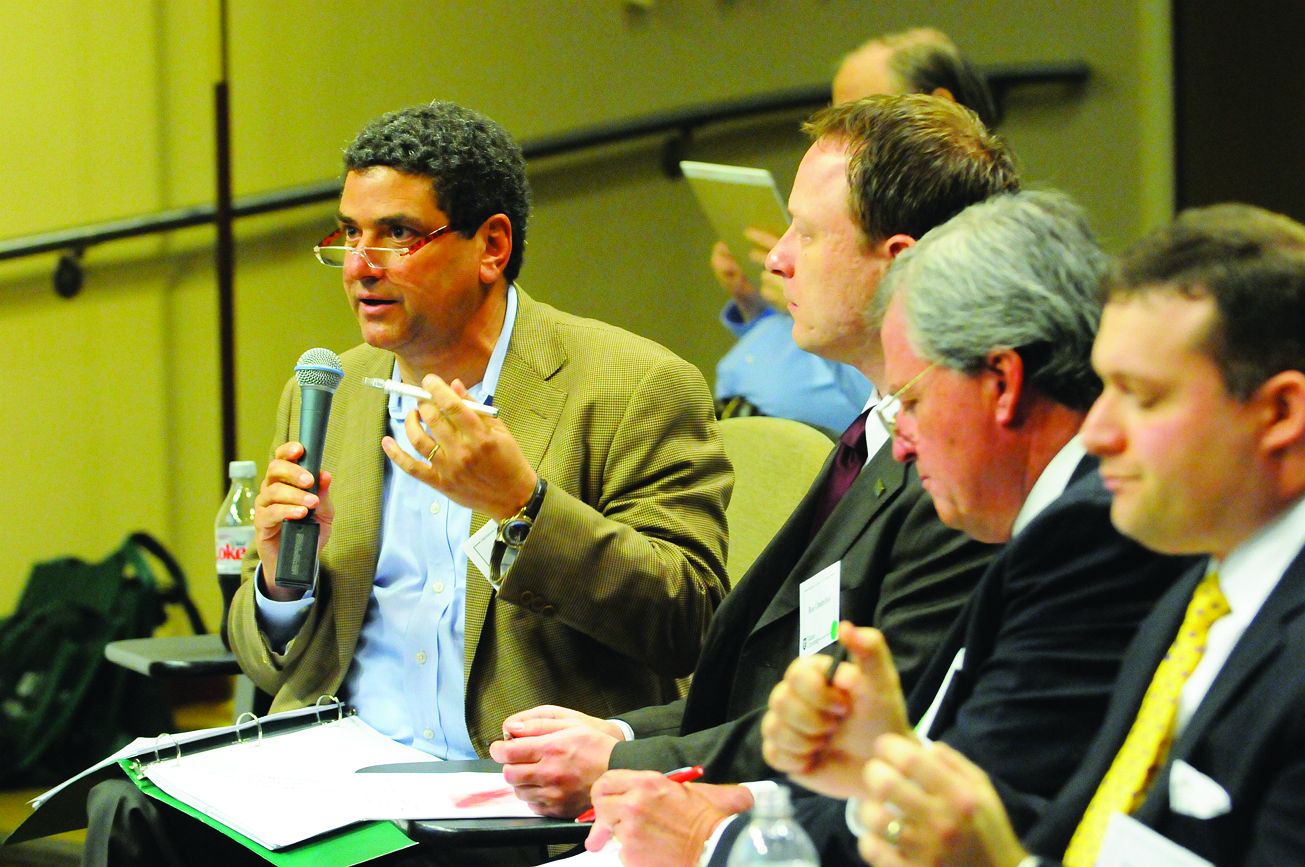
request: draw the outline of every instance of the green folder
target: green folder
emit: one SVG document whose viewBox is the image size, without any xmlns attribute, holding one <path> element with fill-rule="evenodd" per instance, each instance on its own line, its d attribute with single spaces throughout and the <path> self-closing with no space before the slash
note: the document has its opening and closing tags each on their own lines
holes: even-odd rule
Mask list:
<svg viewBox="0 0 1305 867">
<path fill-rule="evenodd" d="M 269 850 L 212 818 L 162 791 L 139 772 L 131 761 L 124 760 L 118 763 L 142 792 L 187 814 L 241 844 L 273 864 L 283 867 L 316 867 L 323 864 L 342 865 L 357 865 L 416 844 L 391 822 L 381 821 L 362 823 L 285 849 Z"/>
</svg>

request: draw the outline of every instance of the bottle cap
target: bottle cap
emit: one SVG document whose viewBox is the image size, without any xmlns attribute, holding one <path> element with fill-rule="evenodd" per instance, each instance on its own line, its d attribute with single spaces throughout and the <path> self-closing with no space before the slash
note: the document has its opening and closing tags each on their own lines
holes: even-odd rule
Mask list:
<svg viewBox="0 0 1305 867">
<path fill-rule="evenodd" d="M 792 809 L 789 790 L 779 785 L 758 787 L 754 792 L 754 812 L 759 816 L 765 816 L 772 817 L 781 815 L 788 816 L 792 814 Z"/>
<path fill-rule="evenodd" d="M 228 467 L 228 472 L 229 478 L 234 479 L 240 478 L 251 479 L 255 477 L 257 473 L 257 465 L 255 461 L 230 461 Z"/>
</svg>

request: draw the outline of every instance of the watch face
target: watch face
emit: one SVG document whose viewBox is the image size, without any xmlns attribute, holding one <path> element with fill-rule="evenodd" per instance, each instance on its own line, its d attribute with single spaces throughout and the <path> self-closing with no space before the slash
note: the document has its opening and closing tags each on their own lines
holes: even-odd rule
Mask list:
<svg viewBox="0 0 1305 867">
<path fill-rule="evenodd" d="M 532 524 L 528 519 L 514 518 L 508 520 L 502 527 L 502 537 L 505 543 L 514 547 L 519 547 L 524 544 Z"/>
</svg>

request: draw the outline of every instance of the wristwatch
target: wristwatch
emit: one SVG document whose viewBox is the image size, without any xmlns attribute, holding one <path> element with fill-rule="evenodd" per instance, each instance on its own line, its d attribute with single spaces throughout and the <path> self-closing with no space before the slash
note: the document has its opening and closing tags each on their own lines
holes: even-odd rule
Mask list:
<svg viewBox="0 0 1305 867">
<path fill-rule="evenodd" d="M 547 485 L 541 476 L 537 481 L 533 494 L 524 507 L 514 515 L 501 523 L 493 546 L 490 561 L 491 572 L 489 580 L 494 590 L 498 591 L 501 585 L 501 573 L 503 558 L 508 547 L 517 550 L 523 546 L 542 505 Z"/>
<path fill-rule="evenodd" d="M 543 478 L 538 478 L 532 495 L 525 505 L 513 516 L 500 523 L 497 540 L 510 548 L 518 549 L 523 546 L 541 507 L 545 495 L 547 484 Z"/>
</svg>

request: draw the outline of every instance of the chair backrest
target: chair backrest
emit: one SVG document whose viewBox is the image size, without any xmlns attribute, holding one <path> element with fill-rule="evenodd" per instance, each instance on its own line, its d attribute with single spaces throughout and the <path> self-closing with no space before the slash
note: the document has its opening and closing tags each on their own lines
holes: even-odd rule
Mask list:
<svg viewBox="0 0 1305 867">
<path fill-rule="evenodd" d="M 754 416 L 723 419 L 719 424 L 725 450 L 734 467 L 735 487 L 727 512 L 729 531 L 727 570 L 732 586 L 736 584 L 787 519 L 815 478 L 834 445 L 825 433 L 807 424 L 784 418 Z"/>
</svg>

